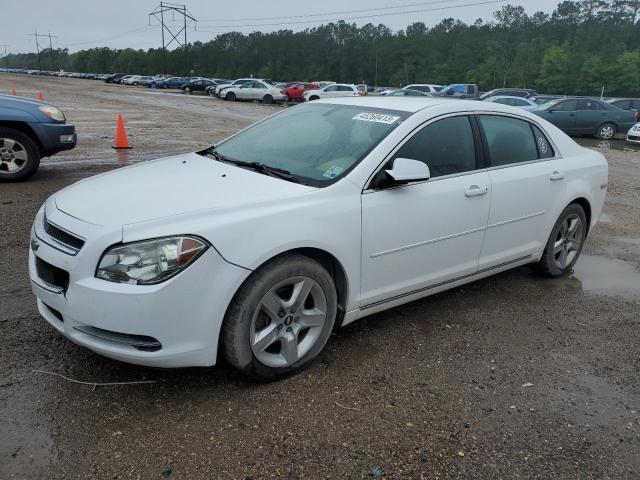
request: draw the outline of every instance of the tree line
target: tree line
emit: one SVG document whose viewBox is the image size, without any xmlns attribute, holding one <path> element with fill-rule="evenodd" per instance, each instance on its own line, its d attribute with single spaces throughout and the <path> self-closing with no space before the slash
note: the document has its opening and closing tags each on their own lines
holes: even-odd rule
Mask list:
<svg viewBox="0 0 640 480">
<path fill-rule="evenodd" d="M 362 26 L 341 21 L 295 32 L 284 29 L 269 33 L 255 32 L 248 34 L 232 32 L 219 35 L 207 42 L 198 42 L 164 53 L 160 47 L 146 50 L 94 48 L 71 53 L 66 49 L 41 52 L 41 68 L 79 72 L 150 74 L 163 73 L 182 75 L 233 78 L 250 75 L 282 81 L 294 80 L 329 80 L 383 86 L 400 86 L 412 83 L 477 83 L 485 90 L 504 86 L 534 88 L 543 93 L 599 95 L 604 87 L 605 95 L 640 96 L 640 0 L 586 0 L 561 2 L 552 13 L 538 12 L 528 15 L 522 6 L 507 5 L 494 12 L 492 21 L 477 20 L 470 25 L 449 17 L 429 29 L 423 22 L 416 22 L 395 33 L 384 25 L 367 24 Z M 7 60 L 12 68 L 38 69 L 36 53 L 9 54 Z"/>
</svg>

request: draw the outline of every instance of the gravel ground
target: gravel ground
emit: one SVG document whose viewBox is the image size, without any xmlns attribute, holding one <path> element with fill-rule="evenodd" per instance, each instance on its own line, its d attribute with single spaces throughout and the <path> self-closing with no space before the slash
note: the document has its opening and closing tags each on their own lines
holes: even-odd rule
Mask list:
<svg viewBox="0 0 640 480">
<path fill-rule="evenodd" d="M 274 384 L 259 384 L 239 376 L 224 364 L 208 369 L 160 370 L 128 365 L 100 357 L 62 338 L 38 315 L 27 277 L 26 262 L 30 222 L 47 195 L 77 180 L 133 162 L 203 147 L 282 107 L 226 102 L 206 98 L 81 80 L 4 76 L 0 76 L 0 91 L 16 90 L 28 97 L 42 90 L 48 100 L 62 107 L 79 132 L 78 148 L 44 161 L 38 174 L 29 183 L 0 185 L 0 453 L 0 478 L 42 479 L 265 478 L 452 478 L 481 479 L 504 478 L 543 479 L 640 478 L 640 214 L 640 152 L 618 141 L 607 144 L 585 141 L 606 154 L 610 164 L 610 186 L 604 213 L 571 277 L 548 281 L 524 267 L 363 319 L 338 331 L 315 363 L 301 374 Z M 119 154 L 111 149 L 117 112 L 124 116 L 133 150 Z M 89 382 L 121 382 L 150 380 L 156 383 L 97 387 L 73 383 L 35 370 L 42 370 Z"/>
</svg>

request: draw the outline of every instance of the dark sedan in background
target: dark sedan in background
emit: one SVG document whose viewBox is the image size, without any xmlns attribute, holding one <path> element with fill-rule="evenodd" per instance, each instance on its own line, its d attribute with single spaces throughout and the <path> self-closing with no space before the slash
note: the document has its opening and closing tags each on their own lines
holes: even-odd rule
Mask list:
<svg viewBox="0 0 640 480">
<path fill-rule="evenodd" d="M 564 98 L 544 104 L 532 111 L 570 135 L 593 135 L 598 138 L 607 140 L 612 138 L 619 132 L 627 132 L 637 121 L 637 112 L 625 111 L 604 101 L 588 98 Z"/>
<path fill-rule="evenodd" d="M 212 80 L 206 79 L 197 79 L 184 84 L 181 88 L 182 91 L 188 94 L 194 92 L 206 92 L 208 87 L 214 87 L 218 84 Z"/>
</svg>

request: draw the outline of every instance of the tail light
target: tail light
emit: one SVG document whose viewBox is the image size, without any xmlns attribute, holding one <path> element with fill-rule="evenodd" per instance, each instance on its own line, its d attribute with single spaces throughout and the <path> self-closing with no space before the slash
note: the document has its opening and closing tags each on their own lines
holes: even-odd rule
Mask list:
<svg viewBox="0 0 640 480">
<path fill-rule="evenodd" d="M 364 94 L 363 92 L 359 91 L 357 93 L 358 96 L 363 96 Z"/>
<path fill-rule="evenodd" d="M 639 112 L 637 111 L 633 111 L 633 120 L 634 122 L 638 122 L 639 116 Z"/>
</svg>

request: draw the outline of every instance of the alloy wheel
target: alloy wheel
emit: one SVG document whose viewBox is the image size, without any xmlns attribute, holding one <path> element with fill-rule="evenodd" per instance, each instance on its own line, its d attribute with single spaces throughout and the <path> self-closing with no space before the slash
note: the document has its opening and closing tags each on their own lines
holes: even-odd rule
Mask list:
<svg viewBox="0 0 640 480">
<path fill-rule="evenodd" d="M 0 174 L 5 173 L 15 173 L 23 169 L 27 165 L 28 155 L 27 151 L 23 145 L 14 139 L 8 138 L 0 138 Z"/>
<path fill-rule="evenodd" d="M 613 126 L 611 125 L 605 125 L 600 128 L 598 135 L 601 139 L 607 140 L 612 138 L 615 134 L 615 130 Z"/>
<path fill-rule="evenodd" d="M 577 214 L 571 214 L 566 217 L 560 226 L 555 241 L 553 249 L 553 255 L 554 261 L 557 267 L 563 270 L 571 264 L 580 251 L 583 238 L 583 226 L 582 221 Z"/>
<path fill-rule="evenodd" d="M 269 367 L 288 367 L 300 360 L 312 349 L 320 337 L 327 318 L 327 300 L 324 291 L 316 280 L 303 276 L 297 276 L 282 281 L 269 290 L 263 297 L 253 315 L 250 328 L 250 341 L 252 352 L 258 361 Z"/>
</svg>

